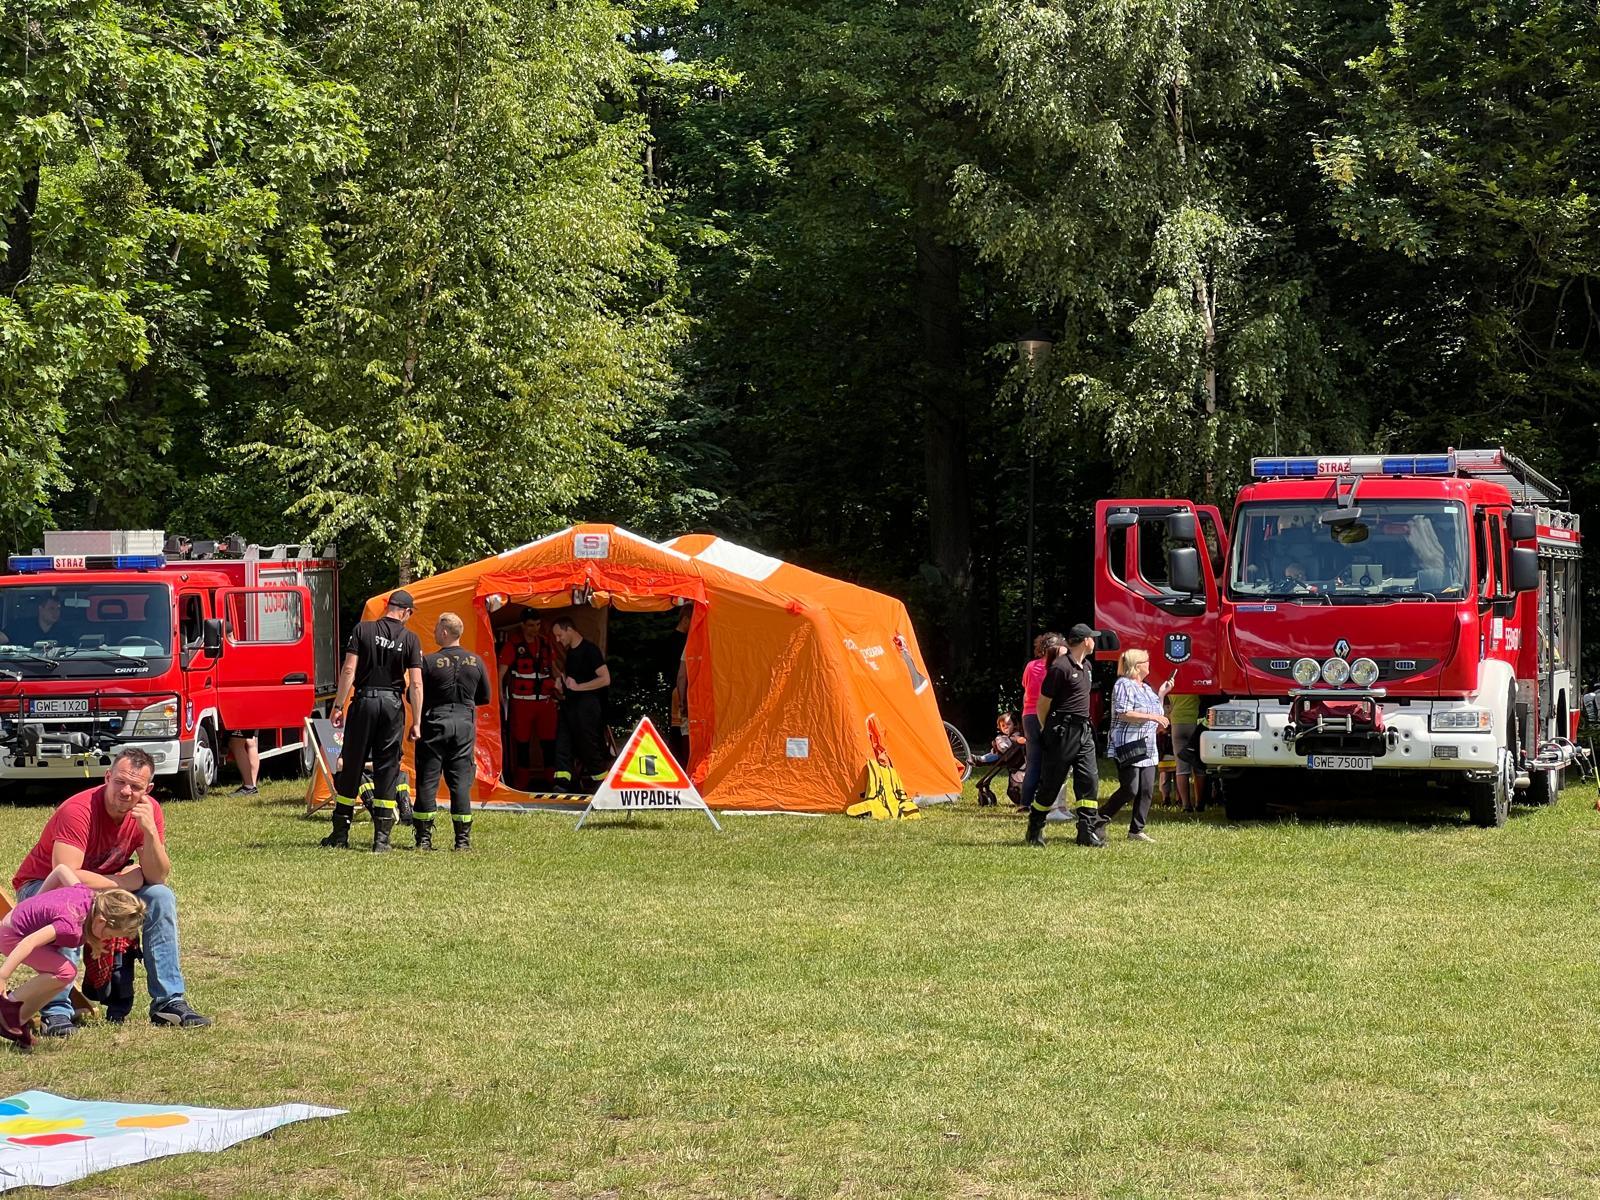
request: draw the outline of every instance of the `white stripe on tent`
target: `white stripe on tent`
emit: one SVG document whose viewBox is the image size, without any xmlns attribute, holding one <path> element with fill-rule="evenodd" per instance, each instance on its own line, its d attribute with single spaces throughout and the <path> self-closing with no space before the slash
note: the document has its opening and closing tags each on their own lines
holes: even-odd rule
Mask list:
<svg viewBox="0 0 1600 1200">
<path fill-rule="evenodd" d="M 783 561 L 721 539 L 716 538 L 694 557 L 745 578 L 758 582 L 764 581 L 784 565 Z"/>
<path fill-rule="evenodd" d="M 616 532 L 623 537 L 652 548 L 669 554 L 685 561 L 690 561 L 689 556 L 680 551 L 662 543 L 658 543 L 620 527 L 614 527 Z"/>
<path fill-rule="evenodd" d="M 497 553 L 497 557 L 502 559 L 522 552 L 543 544 L 572 532 L 575 527 L 568 527 L 517 547 Z"/>
</svg>

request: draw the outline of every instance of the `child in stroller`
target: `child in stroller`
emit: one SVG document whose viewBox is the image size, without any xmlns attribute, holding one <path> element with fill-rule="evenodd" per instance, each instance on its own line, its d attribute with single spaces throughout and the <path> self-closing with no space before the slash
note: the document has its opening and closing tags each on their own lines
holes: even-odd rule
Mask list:
<svg viewBox="0 0 1600 1200">
<path fill-rule="evenodd" d="M 992 787 L 993 779 L 1002 772 L 1007 772 L 1007 795 L 1012 804 L 1020 804 L 1022 771 L 1026 755 L 1026 742 L 1014 713 L 1004 712 L 997 717 L 996 732 L 989 752 L 977 757 L 975 762 L 988 768 L 975 784 L 979 807 L 996 806 L 998 802 Z"/>
</svg>

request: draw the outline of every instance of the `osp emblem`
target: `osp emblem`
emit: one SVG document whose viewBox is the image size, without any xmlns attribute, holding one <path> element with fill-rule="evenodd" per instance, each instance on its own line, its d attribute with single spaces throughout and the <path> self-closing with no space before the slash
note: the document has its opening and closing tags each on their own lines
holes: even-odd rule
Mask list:
<svg viewBox="0 0 1600 1200">
<path fill-rule="evenodd" d="M 1342 658 L 1348 657 L 1350 650 L 1350 644 L 1347 639 L 1340 638 L 1336 643 L 1334 649 L 1335 655 Z"/>
<path fill-rule="evenodd" d="M 1191 638 L 1188 634 L 1174 633 L 1165 635 L 1165 655 L 1168 661 L 1175 664 L 1186 662 L 1190 659 L 1192 652 L 1192 643 Z"/>
</svg>

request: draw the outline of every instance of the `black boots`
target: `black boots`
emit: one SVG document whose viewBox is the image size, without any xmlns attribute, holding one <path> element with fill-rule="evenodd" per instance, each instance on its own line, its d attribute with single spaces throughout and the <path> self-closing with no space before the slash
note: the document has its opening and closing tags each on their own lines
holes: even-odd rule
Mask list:
<svg viewBox="0 0 1600 1200">
<path fill-rule="evenodd" d="M 374 839 L 372 849 L 375 853 L 387 852 L 391 849 L 390 838 L 397 820 L 395 809 L 375 808 L 373 816 L 374 826 Z"/>
<path fill-rule="evenodd" d="M 1077 828 L 1076 845 L 1103 848 L 1107 844 L 1103 834 L 1103 829 L 1107 821 L 1096 809 L 1086 808 L 1075 809 L 1077 820 Z"/>
<path fill-rule="evenodd" d="M 348 838 L 354 814 L 354 807 L 342 801 L 336 801 L 332 821 L 332 832 L 320 842 L 321 847 L 349 849 Z"/>
<path fill-rule="evenodd" d="M 413 814 L 412 826 L 415 838 L 415 849 L 421 851 L 432 851 L 436 849 L 432 842 L 433 820 L 431 815 L 425 817 Z"/>
<path fill-rule="evenodd" d="M 470 840 L 471 822 L 457 819 L 453 821 L 455 839 L 453 849 L 455 851 L 469 851 L 471 847 Z"/>
<path fill-rule="evenodd" d="M 1040 848 L 1045 847 L 1044 830 L 1049 810 L 1041 810 L 1035 807 L 1030 807 L 1028 814 L 1028 824 L 1025 839 L 1025 845 Z"/>
</svg>

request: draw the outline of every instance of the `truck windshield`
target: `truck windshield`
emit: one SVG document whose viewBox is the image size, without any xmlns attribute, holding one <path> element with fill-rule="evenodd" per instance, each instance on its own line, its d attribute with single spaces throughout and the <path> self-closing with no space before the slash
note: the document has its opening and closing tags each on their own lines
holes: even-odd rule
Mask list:
<svg viewBox="0 0 1600 1200">
<path fill-rule="evenodd" d="M 1322 518 L 1332 507 L 1326 502 L 1252 502 L 1241 506 L 1237 518 L 1229 572 L 1229 592 L 1232 597 L 1360 602 L 1364 598 L 1458 598 L 1466 593 L 1464 513 L 1456 503 L 1401 500 L 1370 501 L 1358 498 L 1359 517 L 1327 525 Z"/>
<path fill-rule="evenodd" d="M 63 675 L 101 674 L 111 664 L 142 669 L 158 669 L 163 665 L 146 661 L 172 657 L 172 623 L 169 590 L 161 585 L 108 583 L 45 583 L 0 587 L 0 666 L 32 675 L 40 671 L 55 671 L 72 663 Z"/>
</svg>

